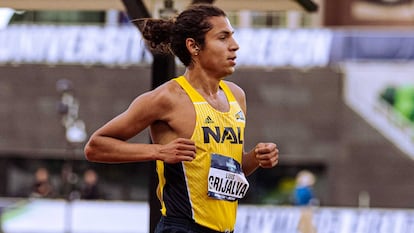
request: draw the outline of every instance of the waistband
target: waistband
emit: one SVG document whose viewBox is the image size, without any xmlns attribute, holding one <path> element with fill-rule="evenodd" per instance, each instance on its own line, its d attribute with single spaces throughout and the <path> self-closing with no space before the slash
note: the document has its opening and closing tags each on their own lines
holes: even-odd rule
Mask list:
<svg viewBox="0 0 414 233">
<path fill-rule="evenodd" d="M 161 219 L 164 223 L 169 224 L 179 225 L 187 228 L 192 230 L 193 231 L 203 233 L 233 233 L 233 231 L 230 231 L 230 230 L 222 232 L 214 230 L 198 224 L 191 220 L 187 219 L 174 217 L 166 216 L 162 216 Z"/>
</svg>

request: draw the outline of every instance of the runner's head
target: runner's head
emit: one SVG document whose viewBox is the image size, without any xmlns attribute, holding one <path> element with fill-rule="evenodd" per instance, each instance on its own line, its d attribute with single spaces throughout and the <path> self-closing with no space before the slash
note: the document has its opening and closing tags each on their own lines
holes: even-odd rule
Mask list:
<svg viewBox="0 0 414 233">
<path fill-rule="evenodd" d="M 136 21 L 141 31 L 144 38 L 155 52 L 170 53 L 176 55 L 185 66 L 190 66 L 192 62 L 191 54 L 187 47 L 186 42 L 187 38 L 192 38 L 200 49 L 203 49 L 205 42 L 205 36 L 208 31 L 212 29 L 212 26 L 209 21 L 209 18 L 219 16 L 227 17 L 224 11 L 210 4 L 195 4 L 186 9 L 175 18 L 167 19 L 145 19 Z"/>
</svg>

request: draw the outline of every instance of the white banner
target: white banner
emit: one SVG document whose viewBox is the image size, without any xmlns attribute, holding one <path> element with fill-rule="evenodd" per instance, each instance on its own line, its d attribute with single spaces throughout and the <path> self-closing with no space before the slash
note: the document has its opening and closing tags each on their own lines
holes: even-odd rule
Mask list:
<svg viewBox="0 0 414 233">
<path fill-rule="evenodd" d="M 150 210 L 147 202 L 97 201 L 79 201 L 67 202 L 63 200 L 33 199 L 29 199 L 7 206 L 3 206 L 2 219 L 2 233 L 19 233 L 23 232 L 42 233 L 62 233 L 66 232 L 79 233 L 147 233 L 149 228 L 149 218 Z M 409 233 L 414 232 L 414 210 L 406 209 L 367 209 L 345 208 L 313 207 L 269 206 L 239 205 L 235 233 L 371 233 Z"/>
<path fill-rule="evenodd" d="M 148 63 L 152 63 L 152 55 L 146 48 L 140 33 L 134 26 L 124 26 L 118 27 L 112 26 L 64 26 L 42 25 L 12 25 L 0 31 L 0 63 L 17 63 L 76 64 L 93 65 L 97 64 L 110 65 L 126 65 Z M 240 46 L 237 61 L 240 66 L 254 66 L 277 67 L 284 66 L 303 67 L 326 66 L 329 61 L 331 46 L 332 32 L 326 29 L 298 29 L 294 30 L 282 29 L 243 29 L 236 30 L 235 37 Z"/>
<path fill-rule="evenodd" d="M 414 232 L 414 210 L 382 209 L 364 209 L 316 207 L 301 207 L 249 206 L 240 206 L 235 231 L 237 233 L 403 233 Z"/>
<path fill-rule="evenodd" d="M 14 25 L 0 31 L 0 63 L 36 63 L 59 64 L 59 63 L 93 65 L 93 64 L 116 65 L 126 65 L 152 62 L 152 55 L 147 51 L 141 38 L 141 35 L 138 30 L 128 26 L 122 27 L 77 26 L 58 26 L 36 25 Z"/>
<path fill-rule="evenodd" d="M 238 64 L 250 66 L 283 67 L 283 66 L 302 67 L 322 67 L 328 65 L 330 56 L 332 39 L 332 31 L 325 29 L 264 29 L 258 29 L 245 28 L 236 30 L 235 37 L 241 47 L 238 53 Z"/>
</svg>

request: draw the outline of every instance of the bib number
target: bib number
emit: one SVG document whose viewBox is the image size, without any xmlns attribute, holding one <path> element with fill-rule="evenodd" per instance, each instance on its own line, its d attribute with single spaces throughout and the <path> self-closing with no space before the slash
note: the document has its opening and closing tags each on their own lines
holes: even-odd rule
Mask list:
<svg viewBox="0 0 414 233">
<path fill-rule="evenodd" d="M 244 197 L 246 194 L 249 187 L 249 184 L 242 171 L 239 163 L 235 160 L 229 157 L 217 154 L 212 154 L 211 161 L 211 166 L 209 171 L 208 182 L 208 196 L 216 199 L 230 201 L 235 201 Z"/>
</svg>

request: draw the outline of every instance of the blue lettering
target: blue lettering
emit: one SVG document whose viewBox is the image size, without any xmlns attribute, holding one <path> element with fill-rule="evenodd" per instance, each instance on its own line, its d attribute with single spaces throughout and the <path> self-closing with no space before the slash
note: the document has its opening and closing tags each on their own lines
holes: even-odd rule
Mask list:
<svg viewBox="0 0 414 233">
<path fill-rule="evenodd" d="M 236 133 L 234 128 L 230 127 L 224 127 L 222 131 L 220 131 L 220 127 L 216 126 L 214 129 L 215 131 L 209 127 L 202 127 L 203 131 L 204 141 L 205 144 L 210 143 L 210 135 L 216 143 L 223 143 L 226 141 L 230 142 L 232 144 L 243 144 L 243 138 L 242 140 L 243 133 L 241 128 L 239 127 L 235 128 L 237 129 L 237 133 Z"/>
<path fill-rule="evenodd" d="M 218 142 L 219 142 L 220 138 L 220 131 L 219 127 L 215 127 L 216 132 L 212 132 L 214 131 L 208 127 L 202 127 L 204 135 L 204 143 L 210 143 L 210 137 L 208 136 L 212 136 L 215 141 Z"/>
</svg>

